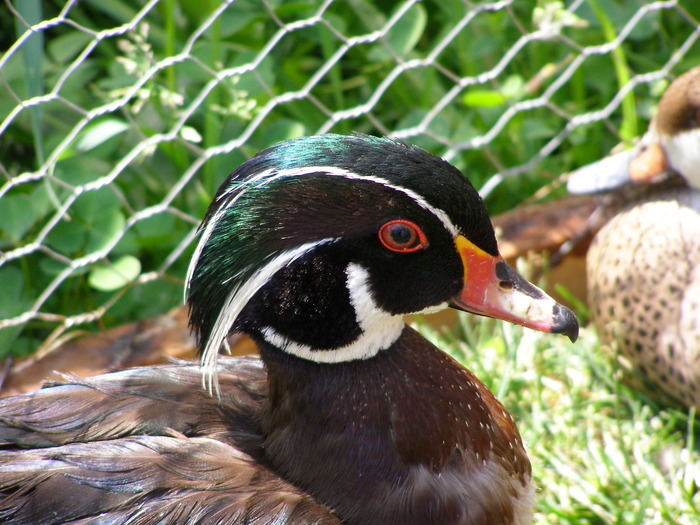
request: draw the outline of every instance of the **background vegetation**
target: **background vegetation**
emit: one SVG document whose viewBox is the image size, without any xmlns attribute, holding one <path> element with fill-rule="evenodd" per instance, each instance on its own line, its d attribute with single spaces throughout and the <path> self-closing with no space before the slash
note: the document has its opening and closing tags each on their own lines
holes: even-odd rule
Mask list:
<svg viewBox="0 0 700 525">
<path fill-rule="evenodd" d="M 503 212 L 523 202 L 563 195 L 559 175 L 601 157 L 620 141 L 629 141 L 645 130 L 659 95 L 672 77 L 699 63 L 700 2 L 624 0 L 381 1 L 129 0 L 7 0 L 0 8 L 0 138 L 0 359 L 50 348 L 80 330 L 98 330 L 168 310 L 179 303 L 195 229 L 219 183 L 244 159 L 280 139 L 323 132 L 390 134 L 417 144 L 455 163 L 483 193 L 491 213 Z M 539 523 L 700 523 L 694 414 L 662 407 L 621 385 L 615 368 L 588 331 L 576 346 L 485 321 L 465 321 L 456 334 L 432 334 L 476 371 L 515 413 L 532 453 L 536 476 L 542 487 Z"/>
<path fill-rule="evenodd" d="M 629 140 L 645 129 L 656 100 L 672 75 L 696 63 L 698 2 L 582 1 L 527 0 L 498 2 L 273 1 L 164 0 L 146 3 L 130 0 L 88 0 L 68 4 L 58 1 L 21 0 L 7 5 L 11 16 L 0 17 L 3 54 L 0 67 L 4 96 L 0 97 L 0 172 L 5 181 L 0 190 L 0 294 L 0 356 L 21 355 L 58 340 L 69 328 L 97 329 L 164 311 L 179 302 L 193 231 L 218 185 L 241 161 L 268 145 L 288 137 L 332 131 L 394 134 L 453 161 L 485 194 L 491 213 L 503 212 L 534 195 L 562 195 L 559 175 L 602 156 L 621 140 Z M 41 24 L 34 34 L 25 31 L 30 23 Z M 631 89 L 620 98 L 621 85 Z"/>
</svg>

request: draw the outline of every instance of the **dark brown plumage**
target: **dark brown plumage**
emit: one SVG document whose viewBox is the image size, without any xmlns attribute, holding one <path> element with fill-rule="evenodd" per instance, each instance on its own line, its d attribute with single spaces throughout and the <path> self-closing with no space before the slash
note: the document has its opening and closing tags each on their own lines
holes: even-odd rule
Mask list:
<svg viewBox="0 0 700 525">
<path fill-rule="evenodd" d="M 185 523 L 214 523 L 224 515 L 223 523 L 305 523 L 333 524 L 341 522 L 297 487 L 281 479 L 268 464 L 266 457 L 288 459 L 281 475 L 291 480 L 312 475 L 320 484 L 311 489 L 325 501 L 336 499 L 351 523 L 369 523 L 363 516 L 370 515 L 375 523 L 515 523 L 511 494 L 530 491 L 530 466 L 516 428 L 508 413 L 481 382 L 447 355 L 434 348 L 426 355 L 423 338 L 406 328 L 403 351 L 388 352 L 381 357 L 392 362 L 359 361 L 330 367 L 311 362 L 291 376 L 283 360 L 268 365 L 274 410 L 268 412 L 271 401 L 266 374 L 259 358 L 221 358 L 218 370 L 222 399 L 218 401 L 201 388 L 200 367 L 185 362 L 113 373 L 86 380 L 73 379 L 27 395 L 0 401 L 1 442 L 31 449 L 1 464 L 0 494 L 18 491 L 0 500 L 0 519 L 16 523 L 52 523 L 53 514 L 72 520 L 99 514 L 110 523 Z M 420 491 L 437 492 L 448 503 L 446 510 L 432 509 L 420 498 Z M 423 477 L 423 469 L 444 473 L 438 486 Z M 455 450 L 471 450 L 477 455 L 469 462 Z M 431 396 L 435 388 L 446 394 L 437 401 Z M 264 521 L 252 521 L 252 516 L 265 516 Z M 485 466 L 490 455 L 497 463 Z"/>
</svg>

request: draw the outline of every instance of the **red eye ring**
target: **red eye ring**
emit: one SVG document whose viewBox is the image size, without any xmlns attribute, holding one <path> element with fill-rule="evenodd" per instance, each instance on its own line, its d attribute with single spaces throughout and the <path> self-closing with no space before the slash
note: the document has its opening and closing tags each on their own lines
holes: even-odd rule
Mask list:
<svg viewBox="0 0 700 525">
<path fill-rule="evenodd" d="M 400 253 L 410 253 L 424 248 L 428 246 L 427 238 L 419 226 L 410 221 L 399 219 L 386 222 L 380 229 L 378 233 L 380 241 L 384 247 L 392 251 Z"/>
</svg>

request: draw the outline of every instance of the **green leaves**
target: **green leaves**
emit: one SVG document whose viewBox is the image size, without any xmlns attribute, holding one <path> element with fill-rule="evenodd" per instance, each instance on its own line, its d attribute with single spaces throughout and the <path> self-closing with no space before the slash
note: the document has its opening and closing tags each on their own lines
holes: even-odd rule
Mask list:
<svg viewBox="0 0 700 525">
<path fill-rule="evenodd" d="M 44 185 L 37 185 L 27 194 L 21 194 L 5 196 L 0 200 L 0 242 L 18 243 L 30 230 L 34 224 L 42 218 L 50 208 L 48 194 Z"/>
<path fill-rule="evenodd" d="M 493 108 L 504 104 L 508 101 L 516 101 L 522 98 L 525 93 L 525 82 L 521 76 L 517 75 L 512 75 L 505 79 L 499 89 L 490 89 L 476 88 L 468 90 L 465 94 L 462 99 L 466 106 L 476 108 Z"/>
<path fill-rule="evenodd" d="M 125 121 L 114 119 L 104 119 L 93 124 L 87 127 L 85 131 L 75 145 L 76 151 L 85 152 L 91 150 L 112 138 L 128 130 L 130 127 Z"/>
<path fill-rule="evenodd" d="M 91 287 L 97 290 L 107 292 L 116 290 L 121 288 L 137 278 L 141 271 L 141 266 L 140 262 L 136 257 L 129 255 L 125 255 L 116 260 L 115 262 L 106 266 L 100 266 L 91 270 L 88 277 L 88 282 Z"/>
<path fill-rule="evenodd" d="M 464 105 L 472 107 L 490 108 L 502 105 L 506 100 L 505 96 L 498 91 L 492 90 L 475 89 L 469 91 L 463 96 Z"/>
<path fill-rule="evenodd" d="M 69 215 L 54 226 L 47 238 L 47 244 L 53 249 L 66 256 L 71 257 L 79 256 L 101 250 L 115 242 L 115 238 L 123 230 L 126 220 L 124 215 L 120 208 L 120 203 L 111 188 L 105 187 L 97 190 L 86 192 L 80 195 L 69 211 Z"/>
<path fill-rule="evenodd" d="M 13 317 L 22 313 L 30 307 L 32 299 L 28 292 L 28 288 L 22 271 L 17 268 L 9 266 L 5 266 L 0 268 L 0 301 L 0 318 L 4 319 Z M 18 325 L 4 330 L 0 330 L 0 359 L 4 359 L 10 353 L 10 349 L 13 348 L 13 354 L 18 355 L 18 353 L 14 347 L 15 341 L 21 330 L 22 326 Z M 23 351 L 29 345 L 24 345 Z"/>
<path fill-rule="evenodd" d="M 2 222 L 0 228 L 0 232 L 5 234 L 0 237 L 8 236 L 12 241 L 17 242 L 22 238 L 34 222 L 36 218 L 35 210 L 33 209 L 31 197 L 22 195 L 6 197 L 0 200 L 0 217 L 2 217 Z"/>
<path fill-rule="evenodd" d="M 387 33 L 386 42 L 391 51 L 382 47 L 376 47 L 370 54 L 370 59 L 377 61 L 394 60 L 395 56 L 406 58 L 414 49 L 419 40 L 424 33 L 427 22 L 427 14 L 424 6 L 420 4 L 413 4 L 396 22 Z"/>
</svg>

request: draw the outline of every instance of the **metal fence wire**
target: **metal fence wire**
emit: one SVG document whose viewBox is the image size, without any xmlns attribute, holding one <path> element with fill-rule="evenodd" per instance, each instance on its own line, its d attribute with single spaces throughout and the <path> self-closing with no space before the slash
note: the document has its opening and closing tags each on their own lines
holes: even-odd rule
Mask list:
<svg viewBox="0 0 700 525">
<path fill-rule="evenodd" d="M 95 330 L 162 311 L 182 302 L 182 285 L 197 225 L 218 185 L 243 160 L 272 143 L 290 137 L 328 132 L 385 134 L 414 143 L 456 164 L 480 190 L 492 213 L 506 210 L 546 188 L 551 197 L 564 194 L 558 176 L 606 154 L 615 144 L 643 134 L 660 93 L 672 78 L 698 63 L 700 2 L 623 0 L 462 0 L 409 1 L 331 0 L 142 1 L 132 0 L 3 0 L 0 29 L 0 357 L 50 349 L 79 330 Z"/>
</svg>

